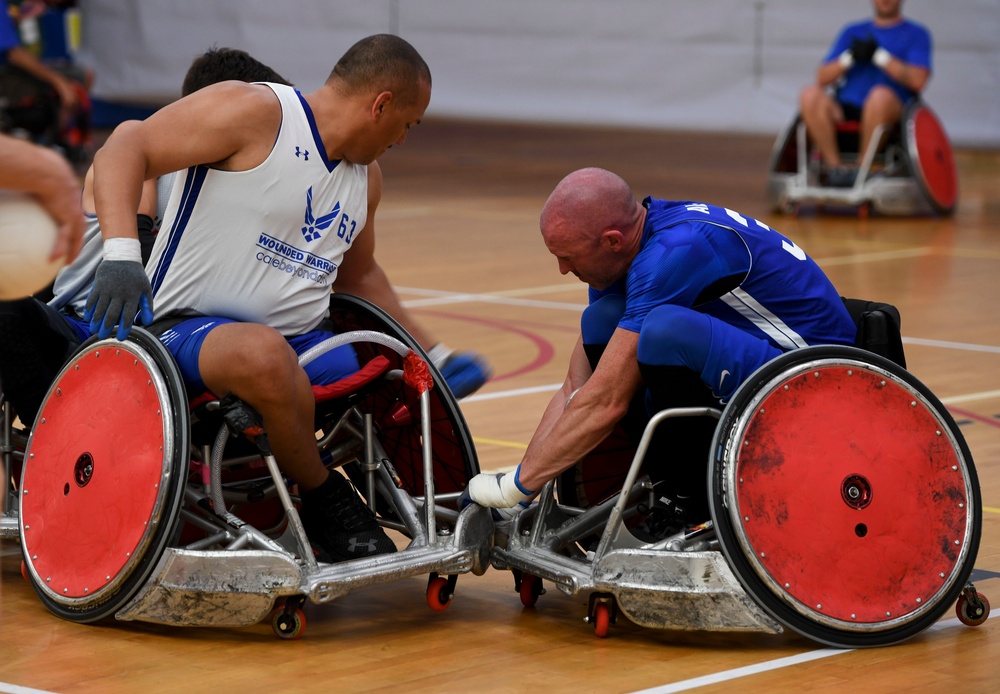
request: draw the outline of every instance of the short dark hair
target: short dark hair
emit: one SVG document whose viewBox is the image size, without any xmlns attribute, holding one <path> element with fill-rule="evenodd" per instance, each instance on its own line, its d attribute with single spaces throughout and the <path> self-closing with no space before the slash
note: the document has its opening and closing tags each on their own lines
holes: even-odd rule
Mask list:
<svg viewBox="0 0 1000 694">
<path fill-rule="evenodd" d="M 186 96 L 209 85 L 228 80 L 236 80 L 246 82 L 269 82 L 292 86 L 291 84 L 271 68 L 252 57 L 245 51 L 239 49 L 214 47 L 194 59 L 185 76 L 182 87 L 182 95 Z"/>
<path fill-rule="evenodd" d="M 391 91 L 407 104 L 416 102 L 419 92 L 419 82 L 424 81 L 430 86 L 431 78 L 429 67 L 413 46 L 400 37 L 389 34 L 377 34 L 358 41 L 343 55 L 334 68 L 328 80 L 340 80 L 353 93 L 365 90 Z"/>
</svg>

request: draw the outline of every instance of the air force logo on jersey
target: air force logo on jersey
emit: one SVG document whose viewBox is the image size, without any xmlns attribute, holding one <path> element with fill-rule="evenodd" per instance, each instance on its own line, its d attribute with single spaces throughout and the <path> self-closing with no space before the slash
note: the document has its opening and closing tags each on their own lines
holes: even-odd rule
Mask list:
<svg viewBox="0 0 1000 694">
<path fill-rule="evenodd" d="M 312 206 L 312 190 L 311 186 L 307 192 L 305 213 L 304 218 L 305 226 L 302 227 L 301 232 L 306 242 L 310 242 L 321 238 L 321 231 L 327 230 L 340 213 L 341 207 L 338 200 L 333 209 L 330 213 L 316 218 L 313 213 Z"/>
</svg>

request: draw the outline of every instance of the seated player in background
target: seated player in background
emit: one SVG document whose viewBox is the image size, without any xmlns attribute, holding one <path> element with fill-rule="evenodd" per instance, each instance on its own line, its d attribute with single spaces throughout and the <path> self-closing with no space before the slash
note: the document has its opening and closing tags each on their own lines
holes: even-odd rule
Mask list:
<svg viewBox="0 0 1000 694">
<path fill-rule="evenodd" d="M 919 94 L 928 82 L 931 71 L 931 35 L 924 27 L 902 17 L 902 0 L 873 0 L 874 18 L 848 25 L 840 33 L 817 72 L 817 81 L 803 90 L 800 97 L 800 111 L 810 137 L 815 144 L 826 167 L 826 183 L 838 187 L 851 187 L 855 182 L 857 168 L 844 165 L 837 141 L 836 124 L 845 120 L 860 120 L 859 153 L 863 156 L 878 126 L 891 126 L 899 121 L 905 104 Z"/>
</svg>

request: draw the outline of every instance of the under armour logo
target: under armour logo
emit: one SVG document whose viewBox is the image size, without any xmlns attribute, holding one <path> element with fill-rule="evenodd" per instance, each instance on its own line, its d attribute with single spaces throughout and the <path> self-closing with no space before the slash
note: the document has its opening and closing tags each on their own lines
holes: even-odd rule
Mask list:
<svg viewBox="0 0 1000 694">
<path fill-rule="evenodd" d="M 307 195 L 306 206 L 304 220 L 306 226 L 302 227 L 301 232 L 303 234 L 305 241 L 309 242 L 321 238 L 320 231 L 326 230 L 340 213 L 340 205 L 338 200 L 331 212 L 318 218 L 315 218 L 312 211 L 312 190 L 310 186 Z"/>
<path fill-rule="evenodd" d="M 371 539 L 364 543 L 358 542 L 358 538 L 350 538 L 348 544 L 347 551 L 352 553 L 357 552 L 359 547 L 365 548 L 370 553 L 375 552 L 377 548 L 375 539 Z"/>
<path fill-rule="evenodd" d="M 295 146 L 295 156 L 297 157 L 301 156 L 305 161 L 308 161 L 309 155 L 309 150 L 301 150 L 299 146 Z"/>
</svg>

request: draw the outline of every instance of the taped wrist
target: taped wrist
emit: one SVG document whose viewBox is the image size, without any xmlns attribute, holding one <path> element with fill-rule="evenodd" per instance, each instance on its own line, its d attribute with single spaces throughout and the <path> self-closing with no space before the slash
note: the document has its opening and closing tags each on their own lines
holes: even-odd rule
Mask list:
<svg viewBox="0 0 1000 694">
<path fill-rule="evenodd" d="M 103 245 L 103 259 L 110 261 L 130 261 L 142 264 L 141 246 L 138 239 L 119 237 L 104 240 Z"/>
<path fill-rule="evenodd" d="M 879 47 L 873 52 L 872 61 L 878 68 L 884 69 L 893 57 L 886 49 Z"/>
<path fill-rule="evenodd" d="M 854 59 L 853 55 L 849 49 L 844 51 L 838 56 L 837 61 L 841 67 L 845 70 L 849 69 L 854 63 Z"/>
<path fill-rule="evenodd" d="M 529 500 L 533 492 L 522 487 L 518 480 L 520 465 L 514 472 L 492 476 L 487 474 L 479 474 L 471 480 L 469 486 L 469 492 L 472 499 L 481 505 L 496 508 L 510 508 Z"/>
</svg>

